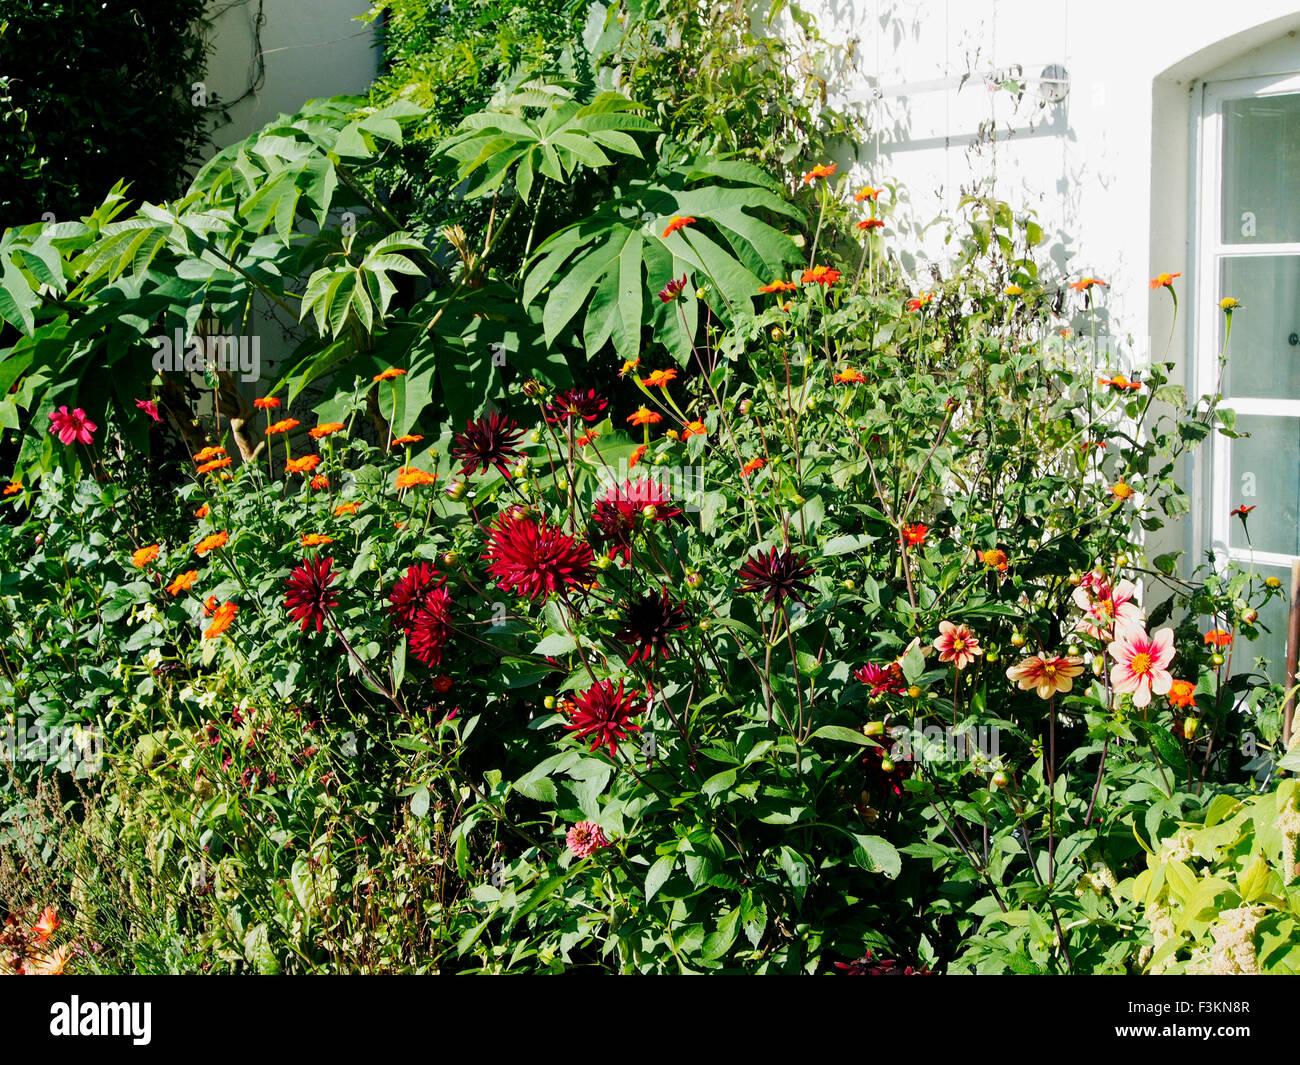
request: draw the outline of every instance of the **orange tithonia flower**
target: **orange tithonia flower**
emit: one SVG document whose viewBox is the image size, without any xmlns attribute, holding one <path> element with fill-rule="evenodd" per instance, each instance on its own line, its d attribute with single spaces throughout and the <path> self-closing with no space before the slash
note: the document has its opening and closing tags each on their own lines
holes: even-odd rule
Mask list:
<svg viewBox="0 0 1300 1065">
<path fill-rule="evenodd" d="M 1150 288 L 1153 290 L 1163 287 L 1172 288 L 1172 283 L 1176 278 L 1181 277 L 1181 273 L 1162 273 L 1150 281 Z"/>
<path fill-rule="evenodd" d="M 592 428 L 577 438 L 575 442 L 579 447 L 586 447 L 595 441 L 601 434 L 596 430 Z"/>
<path fill-rule="evenodd" d="M 795 282 L 778 279 L 760 287 L 759 292 L 764 294 L 780 292 L 793 291 L 798 290 L 798 286 Z"/>
<path fill-rule="evenodd" d="M 347 503 L 341 503 L 334 508 L 333 512 L 334 516 L 351 515 L 355 514 L 361 506 L 361 502 L 349 502 Z"/>
<path fill-rule="evenodd" d="M 177 596 L 183 591 L 190 589 L 196 582 L 198 578 L 198 570 L 190 570 L 176 576 L 171 583 L 167 585 L 165 590 L 172 596 Z"/>
<path fill-rule="evenodd" d="M 226 455 L 227 453 L 224 448 L 216 446 L 206 446 L 193 456 L 194 461 L 202 463 L 218 456 Z"/>
<path fill-rule="evenodd" d="M 7 496 L 12 495 L 22 490 L 22 486 L 21 482 L 15 480 L 8 483 L 3 490 L 3 495 Z"/>
<path fill-rule="evenodd" d="M 1194 695 L 1195 687 L 1191 682 L 1176 679 L 1172 681 L 1168 696 L 1171 706 L 1187 709 L 1195 709 L 1196 705 Z"/>
<path fill-rule="evenodd" d="M 655 370 L 645 378 L 641 379 L 641 384 L 648 387 L 655 387 L 666 388 L 668 384 L 677 377 L 677 369 Z"/>
<path fill-rule="evenodd" d="M 407 370 L 390 367 L 373 377 L 373 382 L 376 383 L 386 380 L 391 380 L 406 374 Z"/>
<path fill-rule="evenodd" d="M 321 456 L 316 454 L 310 454 L 300 458 L 288 460 L 285 464 L 286 471 L 290 473 L 306 473 L 313 472 L 319 464 L 321 460 Z"/>
<path fill-rule="evenodd" d="M 1117 498 L 1121 500 L 1126 500 L 1132 498 L 1135 493 L 1135 489 L 1124 481 L 1120 480 L 1110 487 L 1111 493 Z"/>
<path fill-rule="evenodd" d="M 1082 659 L 1060 656 L 1029 656 L 1006 670 L 1007 677 L 1016 683 L 1021 690 L 1035 689 L 1040 698 L 1047 700 L 1059 693 L 1071 691 L 1074 678 L 1083 673 Z"/>
<path fill-rule="evenodd" d="M 904 526 L 902 532 L 904 540 L 908 546 L 919 546 L 924 544 L 929 531 L 927 525 L 920 523 L 914 523 Z"/>
<path fill-rule="evenodd" d="M 875 201 L 884 188 L 877 188 L 869 186 L 865 186 L 856 193 L 854 198 L 856 202 L 860 203 L 868 200 Z"/>
<path fill-rule="evenodd" d="M 311 487 L 316 490 L 322 490 L 329 487 L 329 482 L 327 476 L 323 474 L 319 474 L 311 479 Z"/>
<path fill-rule="evenodd" d="M 425 438 L 420 434 L 407 434 L 394 439 L 391 446 L 396 447 L 420 442 Z"/>
<path fill-rule="evenodd" d="M 949 620 L 940 621 L 940 634 L 932 644 L 939 653 L 940 662 L 953 662 L 958 670 L 963 669 L 983 652 L 976 636 L 965 624 L 956 625 Z"/>
<path fill-rule="evenodd" d="M 858 384 L 865 383 L 868 379 L 857 368 L 848 367 L 835 375 L 833 379 L 836 383 L 853 384 Z"/>
<path fill-rule="evenodd" d="M 160 552 L 160 545 L 151 545 L 139 549 L 133 552 L 131 559 L 132 563 L 135 568 L 142 568 L 149 563 L 154 561 L 158 556 Z"/>
<path fill-rule="evenodd" d="M 203 634 L 203 640 L 215 638 L 225 633 L 233 621 L 238 611 L 238 607 L 234 603 L 226 602 L 217 607 L 212 615 L 213 619 L 212 623 Z"/>
<path fill-rule="evenodd" d="M 229 538 L 228 533 L 223 531 L 212 534 L 202 539 L 194 548 L 195 553 L 201 556 L 215 549 L 222 547 L 227 543 Z"/>
<path fill-rule="evenodd" d="M 216 611 L 218 604 L 215 595 L 210 595 L 203 605 L 203 609 L 206 616 L 211 617 Z"/>
<path fill-rule="evenodd" d="M 396 482 L 396 487 L 400 489 L 435 484 L 438 475 L 410 467 L 398 471 Z"/>
<path fill-rule="evenodd" d="M 812 282 L 825 286 L 831 285 L 838 281 L 841 276 L 841 272 L 829 267 L 820 265 L 804 271 L 800 281 L 805 284 Z"/>
<path fill-rule="evenodd" d="M 883 220 L 875 218 L 869 218 L 858 222 L 856 228 L 860 231 L 868 231 L 883 228 L 885 224 Z"/>
<path fill-rule="evenodd" d="M 619 372 L 619 377 L 625 377 L 632 372 L 638 367 L 640 361 L 639 357 L 635 357 L 624 362 Z"/>
<path fill-rule="evenodd" d="M 979 553 L 979 558 L 985 565 L 996 569 L 1004 573 L 1008 568 L 1008 559 L 1006 553 L 1000 549 L 994 548 Z"/>
<path fill-rule="evenodd" d="M 266 410 L 277 409 L 281 407 L 281 401 L 275 397 L 256 398 L 253 402 L 254 407 Z"/>
<path fill-rule="evenodd" d="M 1141 383 L 1137 381 L 1129 379 L 1122 374 L 1117 374 L 1113 377 L 1102 377 L 1098 378 L 1098 385 L 1110 387 L 1117 391 L 1132 390 L 1139 390 L 1143 387 Z"/>
<path fill-rule="evenodd" d="M 195 514 L 196 518 L 201 519 L 206 518 L 210 512 L 210 504 L 204 503 L 196 510 Z"/>
<path fill-rule="evenodd" d="M 755 472 L 763 468 L 766 464 L 765 460 L 759 456 L 748 461 L 743 467 L 741 472 L 743 476 L 748 477 Z"/>
<path fill-rule="evenodd" d="M 300 538 L 302 546 L 307 547 L 321 546 L 333 542 L 333 538 L 322 534 L 313 533 L 311 534 L 302 534 Z"/>
<path fill-rule="evenodd" d="M 828 178 L 834 175 L 837 169 L 837 164 L 832 163 L 828 164 L 822 164 L 815 166 L 802 177 L 802 184 L 808 185 L 819 179 Z"/>
<path fill-rule="evenodd" d="M 211 473 L 230 466 L 232 461 L 229 457 L 223 457 L 212 460 L 201 465 L 197 469 L 197 473 L 202 474 Z"/>
<path fill-rule="evenodd" d="M 666 239 L 667 237 L 681 229 L 696 222 L 696 218 L 689 216 L 672 216 L 662 234 L 662 238 Z"/>
<path fill-rule="evenodd" d="M 44 942 L 50 939 L 61 924 L 56 908 L 52 906 L 46 906 L 40 915 L 32 930 L 34 939 L 38 942 Z"/>
<path fill-rule="evenodd" d="M 629 458 L 628 467 L 630 469 L 635 467 L 642 459 L 648 450 L 648 446 L 643 444 L 637 447 Z"/>
<path fill-rule="evenodd" d="M 706 428 L 702 420 L 696 420 L 686 423 L 681 433 L 681 438 L 683 441 L 689 439 L 695 435 L 706 435 Z"/>
<path fill-rule="evenodd" d="M 928 292 L 910 299 L 907 303 L 907 309 L 911 311 L 919 311 L 929 304 L 934 299 L 934 293 Z"/>
<path fill-rule="evenodd" d="M 658 423 L 662 421 L 662 415 L 656 412 L 651 411 L 643 405 L 636 411 L 626 419 L 629 423 L 635 426 L 646 426 Z"/>
<path fill-rule="evenodd" d="M 1231 645 L 1233 641 L 1233 637 L 1231 633 L 1225 630 L 1215 628 L 1204 634 L 1204 641 L 1207 645 L 1211 645 L 1220 648 L 1226 647 Z"/>
<path fill-rule="evenodd" d="M 266 435 L 271 435 L 285 433 L 299 425 L 301 423 L 296 419 L 288 418 L 276 422 L 268 426 L 265 431 Z"/>
<path fill-rule="evenodd" d="M 344 423 L 323 423 L 309 430 L 309 435 L 314 439 L 318 440 L 345 429 Z"/>
<path fill-rule="evenodd" d="M 1107 283 L 1095 277 L 1084 277 L 1070 285 L 1070 289 L 1081 292 L 1086 292 L 1095 286 L 1106 287 Z"/>
</svg>

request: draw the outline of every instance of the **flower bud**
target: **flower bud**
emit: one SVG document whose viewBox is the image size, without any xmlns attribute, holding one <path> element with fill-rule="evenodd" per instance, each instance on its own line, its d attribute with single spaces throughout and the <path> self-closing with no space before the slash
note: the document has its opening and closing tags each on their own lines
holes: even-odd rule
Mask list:
<svg viewBox="0 0 1300 1065">
<path fill-rule="evenodd" d="M 885 732 L 885 725 L 883 721 L 876 720 L 869 722 L 862 728 L 865 735 L 871 737 L 883 735 Z"/>
</svg>

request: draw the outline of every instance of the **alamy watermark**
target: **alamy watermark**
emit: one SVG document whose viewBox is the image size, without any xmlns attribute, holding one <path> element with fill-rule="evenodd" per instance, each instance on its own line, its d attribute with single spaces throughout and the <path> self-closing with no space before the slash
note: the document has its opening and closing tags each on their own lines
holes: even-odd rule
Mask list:
<svg viewBox="0 0 1300 1065">
<path fill-rule="evenodd" d="M 163 335 L 152 339 L 154 349 L 152 365 L 155 372 L 202 373 L 216 370 L 239 376 L 240 380 L 247 382 L 258 380 L 261 374 L 260 337 L 256 335 L 216 334 L 187 336 L 179 326 L 171 336 Z"/>
<path fill-rule="evenodd" d="M 19 717 L 10 722 L 0 722 L 0 762 L 11 764 L 22 761 L 55 766 L 58 770 L 84 776 L 99 772 L 103 768 L 105 740 L 102 730 L 96 725 L 61 725 L 49 726 L 38 723 L 29 723 L 25 717 Z"/>
</svg>

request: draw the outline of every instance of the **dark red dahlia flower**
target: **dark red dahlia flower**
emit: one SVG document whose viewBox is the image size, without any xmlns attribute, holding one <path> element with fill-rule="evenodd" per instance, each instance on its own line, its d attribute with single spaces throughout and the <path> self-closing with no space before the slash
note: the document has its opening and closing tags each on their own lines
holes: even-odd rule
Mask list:
<svg viewBox="0 0 1300 1065">
<path fill-rule="evenodd" d="M 547 421 L 553 424 L 578 419 L 589 422 L 595 421 L 608 405 L 607 400 L 597 395 L 593 388 L 584 392 L 580 389 L 574 388 L 557 393 L 548 406 Z"/>
<path fill-rule="evenodd" d="M 414 657 L 427 666 L 435 666 L 441 664 L 444 649 L 449 638 L 451 597 L 448 589 L 441 585 L 426 593 L 420 609 L 407 629 L 409 650 Z"/>
<path fill-rule="evenodd" d="M 309 626 L 314 624 L 318 633 L 322 631 L 324 620 L 328 610 L 338 605 L 328 587 L 336 575 L 332 570 L 333 559 L 315 556 L 302 559 L 302 564 L 293 571 L 286 582 L 285 604 L 293 620 L 301 622 L 301 630 L 306 631 Z"/>
<path fill-rule="evenodd" d="M 489 562 L 488 570 L 503 588 L 533 600 L 572 585 L 583 585 L 593 580 L 595 575 L 593 554 L 590 546 L 566 534 L 560 528 L 512 513 L 504 518 L 492 529 L 492 540 L 485 557 Z"/>
<path fill-rule="evenodd" d="M 611 680 L 601 681 L 565 705 L 571 722 L 564 727 L 575 732 L 576 737 L 583 740 L 595 737 L 590 750 L 594 751 L 606 745 L 612 758 L 616 753 L 617 744 L 627 738 L 628 731 L 640 731 L 640 726 L 628 724 L 628 720 L 644 711 L 645 706 L 639 693 L 624 692 L 624 683 L 621 678 L 617 683 Z"/>
<path fill-rule="evenodd" d="M 905 692 L 907 685 L 900 664 L 892 663 L 884 667 L 868 664 L 861 667 L 853 674 L 858 681 L 871 687 L 871 696 L 876 698 L 886 694 L 895 694 Z"/>
<path fill-rule="evenodd" d="M 925 969 L 918 970 L 895 959 L 875 958 L 873 951 L 868 949 L 863 957 L 849 963 L 835 962 L 835 967 L 843 975 L 931 975 L 930 971 Z"/>
<path fill-rule="evenodd" d="M 625 563 L 630 561 L 632 536 L 639 515 L 643 520 L 658 522 L 679 520 L 684 512 L 674 504 L 666 489 L 662 485 L 647 478 L 627 479 L 622 484 L 611 487 L 595 503 L 592 519 L 598 530 L 596 538 L 603 543 L 609 544 L 608 555 L 611 559 L 621 554 Z"/>
<path fill-rule="evenodd" d="M 671 657 L 667 641 L 671 634 L 687 628 L 687 616 L 683 603 L 674 602 L 668 595 L 662 587 L 660 593 L 649 593 L 625 606 L 623 616 L 623 627 L 614 636 L 634 648 L 627 660 L 628 665 L 638 660 L 651 661 L 658 651 L 665 659 Z"/>
<path fill-rule="evenodd" d="M 772 547 L 766 556 L 760 553 L 748 559 L 737 573 L 744 582 L 738 590 L 745 593 L 763 591 L 765 601 L 774 603 L 780 608 L 789 597 L 802 604 L 801 592 L 813 593 L 814 589 L 806 581 L 813 575 L 814 569 L 804 556 L 785 548 Z"/>
<path fill-rule="evenodd" d="M 410 566 L 405 575 L 394 585 L 389 597 L 390 603 L 389 610 L 400 628 L 408 630 L 420 612 L 427 594 L 444 583 L 445 579 L 432 565 L 422 562 Z"/>
<path fill-rule="evenodd" d="M 467 421 L 466 431 L 455 437 L 452 449 L 453 456 L 464 461 L 460 472 L 462 476 L 474 474 L 481 468 L 485 470 L 493 466 L 504 476 L 509 476 L 509 460 L 518 458 L 520 453 L 515 446 L 524 433 L 514 421 L 494 411 L 474 421 Z"/>
</svg>

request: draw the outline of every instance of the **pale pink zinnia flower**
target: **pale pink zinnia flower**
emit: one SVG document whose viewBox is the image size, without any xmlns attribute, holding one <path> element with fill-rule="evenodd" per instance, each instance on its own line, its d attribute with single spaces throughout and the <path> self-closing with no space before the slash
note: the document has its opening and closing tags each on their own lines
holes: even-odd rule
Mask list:
<svg viewBox="0 0 1300 1065">
<path fill-rule="evenodd" d="M 600 827 L 591 821 L 581 821 L 574 825 L 567 833 L 567 847 L 578 858 L 585 858 L 609 843 Z"/>
<path fill-rule="evenodd" d="M 1131 693 L 1135 707 L 1146 707 L 1150 702 L 1152 693 L 1163 696 L 1170 691 L 1173 679 L 1167 667 L 1174 656 L 1173 629 L 1166 627 L 1149 636 L 1142 630 L 1122 630 L 1115 641 L 1109 645 L 1109 653 L 1117 664 L 1112 667 L 1111 682 L 1118 693 Z"/>
<path fill-rule="evenodd" d="M 1021 690 L 1036 689 L 1039 697 L 1045 700 L 1059 693 L 1068 692 L 1072 689 L 1072 679 L 1083 672 L 1082 660 L 1078 658 L 1058 656 L 1049 657 L 1029 656 L 1006 670 L 1009 679 L 1016 682 Z"/>
<path fill-rule="evenodd" d="M 75 442 L 88 445 L 92 442 L 92 435 L 99 427 L 89 420 L 84 410 L 79 407 L 70 412 L 66 405 L 50 413 L 51 424 L 50 431 L 58 436 L 61 442 L 66 445 Z"/>
<path fill-rule="evenodd" d="M 1118 636 L 1123 630 L 1140 629 L 1145 623 L 1145 615 L 1133 600 L 1136 590 L 1135 586 L 1129 580 L 1122 580 L 1112 588 L 1104 580 L 1089 587 L 1082 584 L 1072 593 L 1075 603 L 1087 616 L 1076 626 L 1098 639 L 1109 640 Z"/>
<path fill-rule="evenodd" d="M 965 668 L 977 656 L 983 653 L 976 637 L 965 624 L 956 625 L 949 621 L 945 620 L 939 623 L 940 635 L 932 645 L 940 652 L 939 659 L 943 662 L 953 662 L 958 670 Z"/>
</svg>

